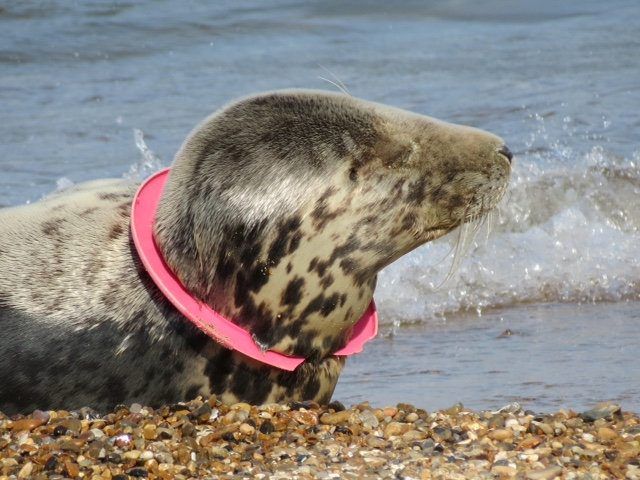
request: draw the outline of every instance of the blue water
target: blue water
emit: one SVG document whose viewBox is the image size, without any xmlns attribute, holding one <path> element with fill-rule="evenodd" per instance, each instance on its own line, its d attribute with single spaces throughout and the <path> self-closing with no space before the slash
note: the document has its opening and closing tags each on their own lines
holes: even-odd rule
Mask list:
<svg viewBox="0 0 640 480">
<path fill-rule="evenodd" d="M 377 295 L 384 328 L 382 337 L 348 367 L 335 395 L 350 401 L 368 399 L 377 404 L 409 400 L 431 409 L 463 400 L 471 406 L 492 408 L 518 397 L 530 408 L 581 407 L 600 399 L 612 399 L 640 411 L 639 374 L 628 345 L 640 345 L 640 142 L 640 4 L 636 1 L 489 1 L 455 0 L 436 2 L 333 1 L 215 2 L 77 2 L 0 2 L 0 206 L 30 202 L 66 184 L 101 177 L 143 174 L 170 160 L 185 136 L 198 121 L 233 98 L 256 91 L 292 87 L 335 89 L 325 78 L 339 77 L 353 95 L 493 131 L 505 138 L 516 155 L 512 186 L 491 234 L 476 243 L 451 281 L 437 289 L 449 270 L 449 262 L 437 263 L 451 247 L 447 239 L 425 246 L 400 260 L 381 274 Z M 134 139 L 134 129 L 139 129 L 161 162 L 146 165 Z M 504 327 L 523 331 L 525 336 L 496 340 L 494 333 Z M 467 351 L 465 362 L 446 352 Z M 576 341 L 566 332 L 580 332 L 586 339 Z M 379 371 L 382 360 L 393 375 Z M 513 368 L 483 367 L 493 362 Z M 371 380 L 379 374 L 385 384 Z"/>
</svg>

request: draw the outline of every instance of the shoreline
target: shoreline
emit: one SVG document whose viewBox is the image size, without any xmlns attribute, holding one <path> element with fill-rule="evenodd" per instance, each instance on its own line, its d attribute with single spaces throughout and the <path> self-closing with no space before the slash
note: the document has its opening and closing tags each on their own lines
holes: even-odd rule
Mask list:
<svg viewBox="0 0 640 480">
<path fill-rule="evenodd" d="M 640 301 L 628 302 L 593 304 L 551 303 L 514 306 L 478 316 L 472 313 L 452 315 L 441 322 L 424 319 L 410 326 L 401 326 L 389 333 L 391 318 L 387 318 L 377 338 L 360 354 L 350 358 L 339 379 L 334 396 L 349 405 L 369 400 L 372 405 L 392 405 L 399 401 L 427 407 L 430 411 L 447 408 L 456 401 L 474 410 L 494 409 L 508 403 L 516 402 L 537 413 L 551 413 L 562 409 L 587 410 L 600 401 L 614 402 L 633 412 L 640 413 L 640 369 L 629 367 L 629 361 L 637 350 L 638 338 L 637 315 L 640 310 Z M 388 300 L 376 299 L 381 313 L 389 304 Z"/>
<path fill-rule="evenodd" d="M 578 413 L 568 410 L 538 415 L 513 404 L 496 411 L 471 411 L 460 405 L 432 413 L 408 404 L 379 408 L 363 403 L 346 409 L 339 401 L 322 407 L 310 402 L 255 407 L 242 402 L 231 406 L 222 404 L 214 397 L 154 409 L 137 404 L 116 407 L 113 412 L 100 416 L 88 409 L 77 411 L 37 411 L 29 415 L 0 416 L 0 479 L 52 479 L 77 478 L 122 480 L 137 478 L 164 479 L 242 478 L 273 479 L 350 478 L 459 479 L 467 478 L 578 479 L 589 473 L 591 479 L 617 478 L 640 479 L 640 418 L 636 413 L 623 412 L 616 404 L 602 404 L 589 411 Z"/>
</svg>

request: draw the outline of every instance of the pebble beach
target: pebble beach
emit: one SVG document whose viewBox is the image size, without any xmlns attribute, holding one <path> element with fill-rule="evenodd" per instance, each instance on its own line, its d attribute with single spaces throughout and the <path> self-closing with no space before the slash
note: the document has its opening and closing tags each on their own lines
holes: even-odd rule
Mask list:
<svg viewBox="0 0 640 480">
<path fill-rule="evenodd" d="M 139 478 L 160 479 L 334 479 L 388 478 L 411 479 L 608 479 L 613 478 L 640 479 L 640 417 L 613 404 L 600 404 L 585 412 L 565 410 L 539 415 L 516 404 L 510 404 L 496 411 L 470 411 L 459 404 L 433 413 L 406 403 L 379 408 L 363 403 L 346 408 L 338 400 L 325 407 L 309 402 L 254 407 L 243 402 L 228 407 L 212 397 L 155 409 L 137 404 L 117 406 L 113 412 L 101 415 L 89 409 L 74 411 L 35 411 L 29 415 L 0 416 L 0 479 L 59 479 L 74 478 L 123 480 Z"/>
</svg>

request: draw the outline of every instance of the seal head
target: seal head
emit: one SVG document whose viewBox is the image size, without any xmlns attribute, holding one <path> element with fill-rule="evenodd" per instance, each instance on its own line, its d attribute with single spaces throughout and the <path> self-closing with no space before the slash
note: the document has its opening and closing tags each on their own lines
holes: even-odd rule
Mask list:
<svg viewBox="0 0 640 480">
<path fill-rule="evenodd" d="M 428 117 L 343 95 L 316 91 L 279 91 L 245 98 L 210 116 L 190 134 L 177 155 L 156 217 L 156 238 L 169 266 L 195 296 L 249 331 L 265 349 L 320 360 L 343 346 L 348 334 L 371 301 L 378 271 L 404 254 L 491 210 L 503 196 L 509 178 L 511 156 L 501 138 L 477 129 L 447 123 Z"/>
</svg>

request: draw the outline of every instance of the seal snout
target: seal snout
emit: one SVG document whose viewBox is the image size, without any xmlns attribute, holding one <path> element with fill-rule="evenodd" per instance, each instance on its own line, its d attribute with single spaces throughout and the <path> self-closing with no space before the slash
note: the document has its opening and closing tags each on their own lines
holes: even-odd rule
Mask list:
<svg viewBox="0 0 640 480">
<path fill-rule="evenodd" d="M 497 152 L 507 158 L 510 164 L 512 163 L 513 154 L 512 153 L 509 148 L 505 145 L 503 145 Z"/>
</svg>

